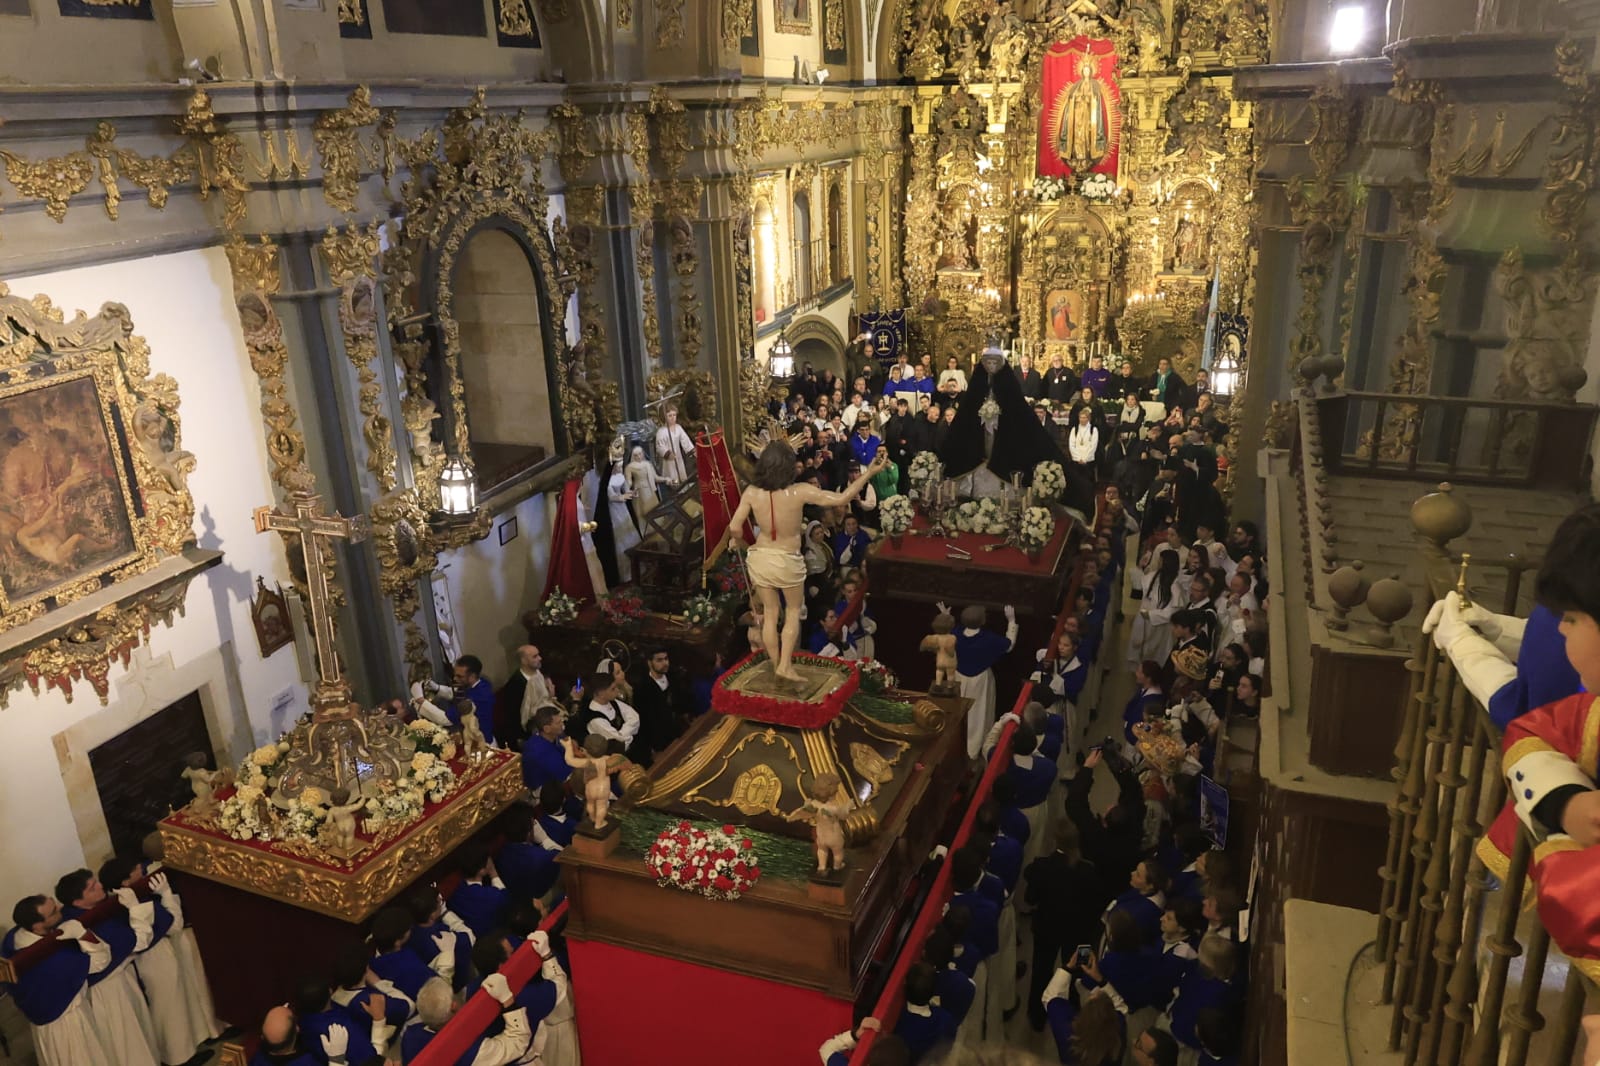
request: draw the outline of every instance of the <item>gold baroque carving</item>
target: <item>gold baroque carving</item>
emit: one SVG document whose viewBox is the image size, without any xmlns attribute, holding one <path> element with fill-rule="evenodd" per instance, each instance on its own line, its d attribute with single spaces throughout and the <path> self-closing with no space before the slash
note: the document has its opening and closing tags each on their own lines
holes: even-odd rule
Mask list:
<svg viewBox="0 0 1600 1066">
<path fill-rule="evenodd" d="M 499 9 L 499 16 L 497 27 L 499 33 L 509 37 L 531 37 L 534 33 L 532 17 L 526 0 L 502 0 Z"/>
<path fill-rule="evenodd" d="M 722 0 L 721 19 L 721 30 L 722 42 L 725 49 L 736 51 L 740 48 L 741 39 L 753 33 L 755 10 L 755 0 Z"/>
<path fill-rule="evenodd" d="M 323 172 L 323 196 L 330 206 L 345 212 L 354 211 L 356 204 L 356 195 L 360 177 L 359 130 L 377 125 L 380 115 L 371 102 L 370 90 L 362 84 L 350 93 L 346 107 L 319 115 L 313 126 L 313 140 Z"/>
<path fill-rule="evenodd" d="M 1505 362 L 1494 390 L 1494 398 L 1552 403 L 1570 403 L 1586 379 L 1583 366 L 1597 279 L 1580 250 L 1573 247 L 1557 265 L 1541 270 L 1528 270 L 1520 248 L 1514 246 L 1503 254 L 1495 278 L 1496 287 L 1505 300 L 1507 340 Z"/>
<path fill-rule="evenodd" d="M 105 211 L 110 219 L 117 221 L 122 197 L 120 181 L 125 180 L 143 190 L 150 206 L 158 210 L 166 207 L 172 187 L 194 179 L 197 163 L 194 146 L 186 144 L 169 156 L 147 156 L 114 146 L 117 130 L 113 124 L 101 120 L 86 139 L 84 150 L 35 162 L 0 149 L 6 177 L 20 195 L 44 201 L 47 217 L 63 223 L 72 197 L 84 191 L 97 174 L 103 190 Z"/>
<path fill-rule="evenodd" d="M 224 205 L 223 226 L 231 233 L 237 233 L 245 214 L 245 195 L 248 190 L 243 168 L 243 149 L 239 140 L 213 111 L 209 95 L 204 89 L 196 88 L 189 98 L 185 113 L 177 122 L 179 132 L 189 139 L 193 150 L 199 184 L 198 193 L 204 201 L 214 191 L 220 194 Z"/>
<path fill-rule="evenodd" d="M 684 10 L 685 0 L 655 0 L 654 6 L 655 28 L 655 43 L 658 48 L 668 48 L 681 42 L 684 36 Z"/>
<path fill-rule="evenodd" d="M 614 0 L 616 15 L 616 24 L 619 29 L 631 29 L 633 21 L 633 0 Z"/>
<path fill-rule="evenodd" d="M 367 448 L 367 465 L 382 493 L 395 489 L 397 458 L 393 441 L 393 426 L 383 411 L 382 388 L 373 364 L 378 357 L 376 271 L 379 248 L 378 228 L 376 222 L 368 227 L 335 231 L 331 226 L 321 241 L 321 249 L 334 284 L 340 287 L 339 314 L 346 356 L 358 374 L 358 403 L 363 419 L 363 438 Z"/>
<path fill-rule="evenodd" d="M 1556 47 L 1557 72 L 1565 90 L 1562 106 L 1556 117 L 1557 128 L 1546 164 L 1544 186 L 1546 197 L 1539 216 L 1541 225 L 1558 243 L 1569 247 L 1577 245 L 1587 211 L 1590 192 L 1594 184 L 1597 105 L 1600 100 L 1594 81 L 1588 74 L 1590 40 L 1567 36 Z"/>
<path fill-rule="evenodd" d="M 824 48 L 833 51 L 841 51 L 846 48 L 844 0 L 819 0 L 823 5 L 824 35 Z"/>
</svg>

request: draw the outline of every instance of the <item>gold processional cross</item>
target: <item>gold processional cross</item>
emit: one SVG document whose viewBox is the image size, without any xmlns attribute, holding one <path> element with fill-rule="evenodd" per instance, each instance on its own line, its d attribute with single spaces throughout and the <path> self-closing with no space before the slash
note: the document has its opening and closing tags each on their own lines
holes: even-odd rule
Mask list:
<svg viewBox="0 0 1600 1066">
<path fill-rule="evenodd" d="M 345 787 L 353 794 L 368 794 L 378 782 L 398 780 L 411 756 L 398 720 L 381 717 L 368 721 L 354 701 L 339 664 L 328 574 L 332 537 L 358 543 L 366 538 L 371 527 L 364 516 L 345 517 L 322 512 L 320 495 L 293 490 L 280 508 L 261 506 L 254 511 L 256 532 L 297 533 L 304 565 L 308 605 L 318 665 L 318 678 L 312 694 L 313 715 L 308 729 L 295 731 L 294 747 L 287 756 L 278 791 L 296 797 L 306 786 L 317 786 L 331 793 Z"/>
</svg>

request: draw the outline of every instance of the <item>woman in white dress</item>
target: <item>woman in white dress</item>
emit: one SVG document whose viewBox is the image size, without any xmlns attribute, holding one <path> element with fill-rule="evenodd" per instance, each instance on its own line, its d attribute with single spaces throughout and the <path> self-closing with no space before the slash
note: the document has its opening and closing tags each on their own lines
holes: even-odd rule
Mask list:
<svg viewBox="0 0 1600 1066">
<path fill-rule="evenodd" d="M 630 461 L 624 470 L 629 491 L 633 494 L 635 511 L 640 520 L 656 508 L 659 503 L 658 485 L 661 480 L 653 465 L 645 456 L 643 447 L 635 445 L 632 450 Z"/>
<path fill-rule="evenodd" d="M 950 356 L 947 360 L 947 368 L 939 375 L 938 388 L 940 392 L 944 390 L 946 382 L 952 380 L 956 382 L 958 392 L 963 392 L 967 389 L 968 383 L 966 374 L 960 369 L 958 360 L 956 356 Z"/>
<path fill-rule="evenodd" d="M 1135 665 L 1147 660 L 1164 664 L 1170 656 L 1174 640 L 1170 624 L 1173 613 L 1182 607 L 1185 597 L 1179 593 L 1179 555 L 1167 548 L 1158 551 L 1158 570 L 1146 579 L 1138 613 L 1135 617 L 1130 631 L 1127 661 Z"/>
<path fill-rule="evenodd" d="M 1082 469 L 1091 482 L 1095 480 L 1095 465 L 1098 453 L 1100 438 L 1099 432 L 1092 422 L 1093 413 L 1089 407 L 1079 409 L 1076 423 L 1071 430 L 1068 437 L 1068 450 L 1070 460 Z"/>
<path fill-rule="evenodd" d="M 628 488 L 627 481 L 622 462 L 618 461 L 614 465 L 607 486 L 608 503 L 619 576 L 624 583 L 632 581 L 633 570 L 631 557 L 627 553 L 629 549 L 639 544 L 641 540 L 628 504 L 635 496 Z"/>
</svg>

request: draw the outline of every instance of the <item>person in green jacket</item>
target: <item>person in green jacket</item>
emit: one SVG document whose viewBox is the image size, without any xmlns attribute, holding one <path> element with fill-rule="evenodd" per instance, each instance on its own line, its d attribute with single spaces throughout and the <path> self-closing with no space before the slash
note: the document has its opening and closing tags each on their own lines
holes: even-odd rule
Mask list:
<svg viewBox="0 0 1600 1066">
<path fill-rule="evenodd" d="M 868 481 L 873 488 L 879 507 L 886 499 L 899 494 L 898 482 L 899 472 L 894 463 L 889 463 Z M 877 453 L 877 458 L 887 463 L 888 457 L 888 446 L 880 446 Z"/>
</svg>

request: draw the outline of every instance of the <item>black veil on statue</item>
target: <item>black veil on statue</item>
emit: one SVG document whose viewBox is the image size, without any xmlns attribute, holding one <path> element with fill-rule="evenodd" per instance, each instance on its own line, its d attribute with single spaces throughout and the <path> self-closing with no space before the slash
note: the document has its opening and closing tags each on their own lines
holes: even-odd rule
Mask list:
<svg viewBox="0 0 1600 1066">
<path fill-rule="evenodd" d="M 1020 473 L 1024 485 L 1031 483 L 1034 467 L 1045 460 L 1061 464 L 1068 481 L 1064 503 L 1083 512 L 1092 505 L 1095 486 L 1072 465 L 1066 462 L 1049 430 L 1039 420 L 1023 394 L 1020 380 L 1011 366 L 1003 365 L 992 377 L 981 360 L 970 373 L 968 388 L 962 396 L 953 422 L 938 453 L 948 478 L 964 476 L 985 463 L 985 432 L 978 412 L 985 398 L 992 395 L 1001 410 L 987 464 L 990 471 L 1005 481 Z"/>
</svg>

